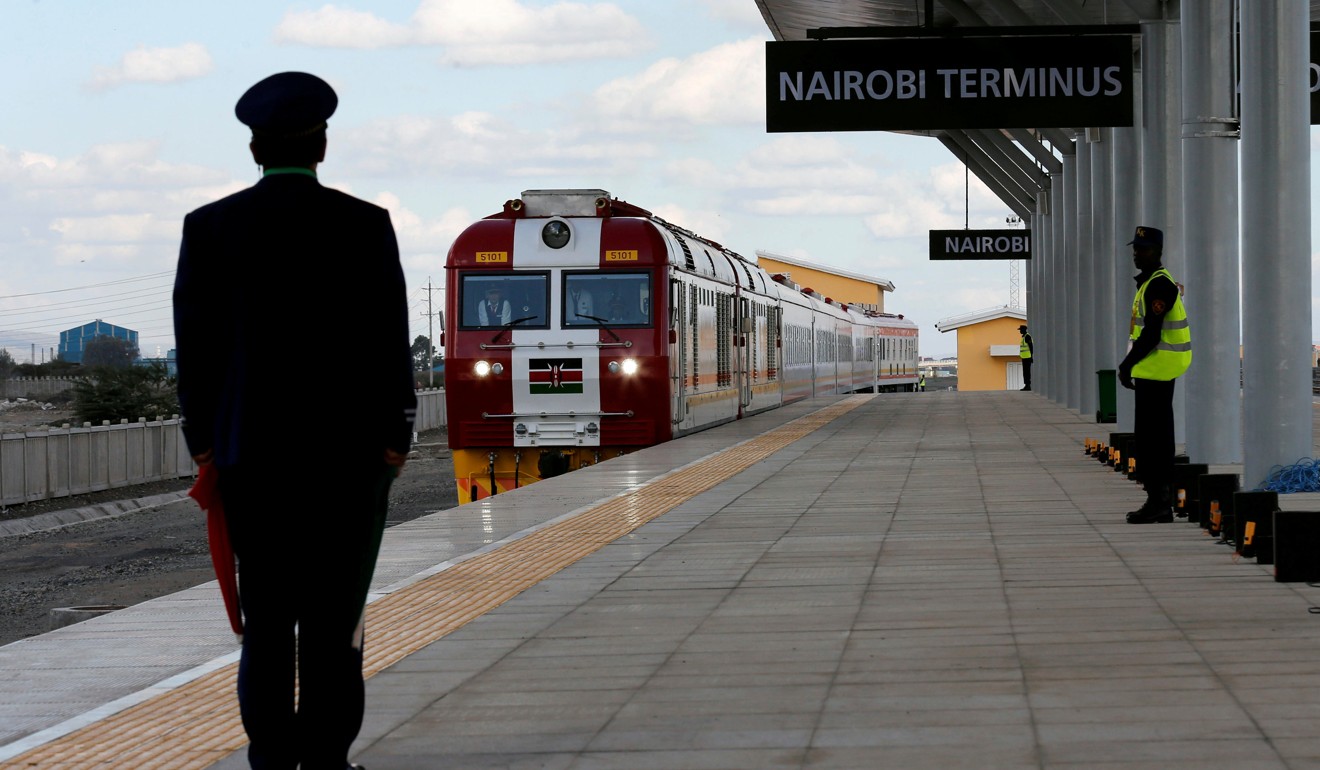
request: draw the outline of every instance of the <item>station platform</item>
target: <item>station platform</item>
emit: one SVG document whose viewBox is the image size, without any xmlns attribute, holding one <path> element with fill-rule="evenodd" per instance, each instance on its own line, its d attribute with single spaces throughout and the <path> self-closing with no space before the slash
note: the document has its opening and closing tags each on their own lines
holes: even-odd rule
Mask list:
<svg viewBox="0 0 1320 770">
<path fill-rule="evenodd" d="M 1083 439 L 1109 432 L 1034 394 L 931 392 L 813 399 L 388 529 L 368 615 L 366 721 L 353 758 L 371 770 L 470 768 L 1194 768 L 1320 768 L 1320 614 L 1320 587 L 1273 581 L 1272 568 L 1239 559 L 1194 524 L 1127 525 L 1122 515 L 1143 499 L 1135 485 L 1082 454 Z M 233 685 L 235 649 L 214 583 L 0 648 L 0 768 L 246 768 Z"/>
</svg>

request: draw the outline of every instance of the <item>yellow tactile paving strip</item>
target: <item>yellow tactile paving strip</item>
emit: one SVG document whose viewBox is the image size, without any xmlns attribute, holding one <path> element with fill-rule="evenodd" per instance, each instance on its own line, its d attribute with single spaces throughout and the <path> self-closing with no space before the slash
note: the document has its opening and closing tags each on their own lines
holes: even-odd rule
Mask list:
<svg viewBox="0 0 1320 770">
<path fill-rule="evenodd" d="M 368 653 L 364 665 L 367 676 L 374 675 L 611 542 L 720 483 L 868 401 L 873 396 L 850 397 L 684 468 L 659 480 L 463 562 L 370 604 Z M 232 664 L 1 763 L 0 768 L 79 768 L 98 767 L 167 768 L 177 770 L 207 767 L 247 744 L 234 693 L 237 664 Z"/>
</svg>

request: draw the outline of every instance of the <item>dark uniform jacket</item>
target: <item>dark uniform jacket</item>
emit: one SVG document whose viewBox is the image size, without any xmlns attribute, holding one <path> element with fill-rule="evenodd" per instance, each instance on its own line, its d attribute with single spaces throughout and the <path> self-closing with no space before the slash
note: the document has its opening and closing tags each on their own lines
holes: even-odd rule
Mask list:
<svg viewBox="0 0 1320 770">
<path fill-rule="evenodd" d="M 407 301 L 394 231 L 386 210 L 323 186 L 312 175 L 291 173 L 268 175 L 252 187 L 195 210 L 186 217 L 174 293 L 180 400 L 188 449 L 195 455 L 213 449 L 217 466 L 281 464 L 287 458 L 311 454 L 336 463 L 380 462 L 386 448 L 406 453 L 410 444 L 414 409 Z"/>
</svg>

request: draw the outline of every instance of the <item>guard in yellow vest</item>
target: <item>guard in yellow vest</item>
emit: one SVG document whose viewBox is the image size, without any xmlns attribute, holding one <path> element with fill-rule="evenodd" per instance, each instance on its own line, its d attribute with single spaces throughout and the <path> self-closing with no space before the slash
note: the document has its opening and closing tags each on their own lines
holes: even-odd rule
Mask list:
<svg viewBox="0 0 1320 770">
<path fill-rule="evenodd" d="M 1018 329 L 1020 333 L 1020 354 L 1024 386 L 1020 389 L 1024 391 L 1031 391 L 1031 371 L 1034 360 L 1034 343 L 1026 325 L 1020 325 Z"/>
<path fill-rule="evenodd" d="M 1181 288 L 1162 265 L 1163 232 L 1157 228 L 1137 227 L 1132 243 L 1134 263 L 1140 272 L 1136 277 L 1137 291 L 1133 302 L 1129 353 L 1119 365 L 1118 374 L 1122 386 L 1135 390 L 1134 430 L 1136 434 L 1136 469 L 1147 495 L 1146 503 L 1126 516 L 1129 523 L 1160 523 L 1173 521 L 1171 485 L 1175 452 L 1173 403 L 1174 383 L 1189 368 L 1192 358 L 1190 329 L 1181 297 Z"/>
</svg>

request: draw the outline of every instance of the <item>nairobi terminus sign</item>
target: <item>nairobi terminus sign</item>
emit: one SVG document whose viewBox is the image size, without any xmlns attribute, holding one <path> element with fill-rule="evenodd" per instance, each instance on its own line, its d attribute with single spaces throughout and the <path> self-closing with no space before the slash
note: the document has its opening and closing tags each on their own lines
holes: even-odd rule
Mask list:
<svg viewBox="0 0 1320 770">
<path fill-rule="evenodd" d="M 1004 259 L 1019 260 L 1031 258 L 1031 229 L 1026 229 L 994 230 L 929 230 L 929 255 L 931 260 L 989 260 Z"/>
<path fill-rule="evenodd" d="M 1130 35 L 1044 36 L 1010 38 L 887 39 L 767 42 L 767 132 L 778 132 L 1125 126 L 1132 125 L 1132 44 Z"/>
</svg>

